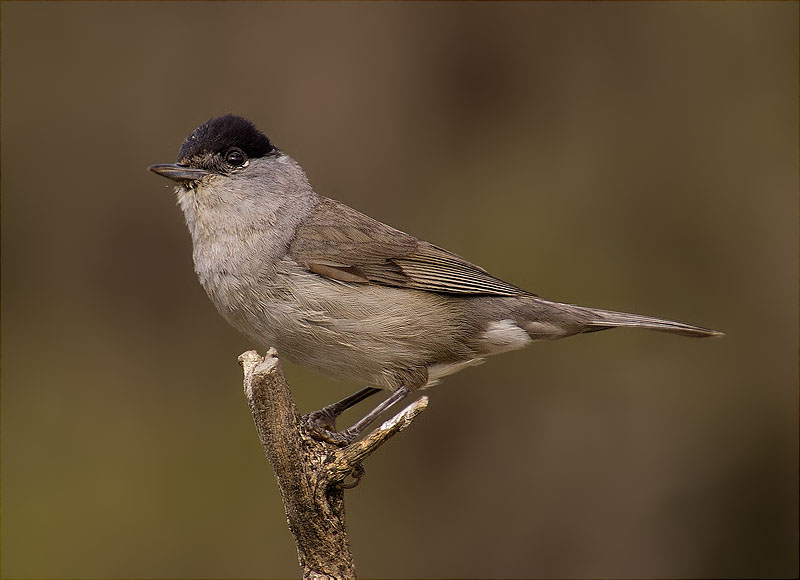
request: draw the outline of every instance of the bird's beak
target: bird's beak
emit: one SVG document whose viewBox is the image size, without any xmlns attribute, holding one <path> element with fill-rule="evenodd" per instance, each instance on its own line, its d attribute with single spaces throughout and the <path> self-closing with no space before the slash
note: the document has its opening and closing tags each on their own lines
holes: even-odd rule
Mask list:
<svg viewBox="0 0 800 580">
<path fill-rule="evenodd" d="M 156 164 L 147 168 L 157 174 L 175 181 L 181 182 L 190 181 L 198 181 L 205 176 L 211 174 L 208 171 L 201 169 L 179 164 Z"/>
</svg>

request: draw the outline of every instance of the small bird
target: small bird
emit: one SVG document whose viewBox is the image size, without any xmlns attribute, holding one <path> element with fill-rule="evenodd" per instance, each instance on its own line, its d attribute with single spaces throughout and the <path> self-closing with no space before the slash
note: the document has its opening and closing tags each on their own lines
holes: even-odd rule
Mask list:
<svg viewBox="0 0 800 580">
<path fill-rule="evenodd" d="M 249 120 L 229 114 L 210 119 L 192 132 L 180 147 L 177 163 L 153 165 L 148 169 L 177 183 L 175 190 L 193 241 L 194 266 L 199 280 L 220 314 L 246 337 L 264 347 L 275 346 L 283 357 L 335 378 L 351 380 L 367 386 L 351 396 L 309 415 L 309 422 L 319 436 L 340 445 L 353 441 L 384 411 L 413 391 L 436 384 L 442 377 L 483 361 L 487 356 L 522 348 L 535 340 L 552 339 L 617 327 L 636 327 L 696 337 L 720 336 L 720 332 L 669 320 L 549 301 L 501 280 L 454 253 L 379 222 L 339 202 L 316 194 L 300 164 L 274 146 Z M 390 396 L 350 428 L 336 433 L 334 420 L 342 411 L 385 388 Z"/>
</svg>

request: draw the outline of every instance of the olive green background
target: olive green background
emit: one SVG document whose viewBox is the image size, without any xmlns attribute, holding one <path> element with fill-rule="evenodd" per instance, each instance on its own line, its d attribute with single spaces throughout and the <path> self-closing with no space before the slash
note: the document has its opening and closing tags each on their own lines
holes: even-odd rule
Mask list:
<svg viewBox="0 0 800 580">
<path fill-rule="evenodd" d="M 535 345 L 451 377 L 433 391 L 427 413 L 367 463 L 363 484 L 347 494 L 348 528 L 359 572 L 364 577 L 787 577 L 798 575 L 798 3 L 68 3 L 2 2 L 2 575 L 6 577 L 296 577 L 299 571 L 277 490 L 243 398 L 237 356 L 252 346 L 218 317 L 192 272 L 190 241 L 168 181 L 146 171 L 149 164 L 173 161 L 184 137 L 202 121 L 228 111 L 247 116 L 305 167 L 317 191 L 465 256 L 498 276 L 551 299 L 669 317 L 725 330 L 726 338 L 702 341 L 641 331 L 613 331 Z M 299 407 L 311 411 L 356 389 L 286 364 Z"/>
</svg>

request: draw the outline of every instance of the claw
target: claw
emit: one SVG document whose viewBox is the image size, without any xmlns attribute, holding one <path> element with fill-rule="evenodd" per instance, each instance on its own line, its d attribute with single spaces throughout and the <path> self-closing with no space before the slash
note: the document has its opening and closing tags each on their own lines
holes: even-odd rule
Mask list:
<svg viewBox="0 0 800 580">
<path fill-rule="evenodd" d="M 318 440 L 324 441 L 340 447 L 345 447 L 351 443 L 357 438 L 357 434 L 348 434 L 347 431 L 343 432 L 339 432 L 335 431 L 335 427 L 332 422 L 328 423 L 323 419 L 321 423 L 316 416 L 318 412 L 307 415 L 304 417 L 310 432 L 311 436 Z M 329 426 L 334 427 L 332 430 Z"/>
<path fill-rule="evenodd" d="M 353 477 L 353 481 L 348 483 L 341 482 L 340 486 L 345 489 L 350 489 L 354 488 L 360 484 L 361 480 L 365 474 L 365 470 L 362 463 L 358 463 L 354 468 L 350 475 Z"/>
</svg>

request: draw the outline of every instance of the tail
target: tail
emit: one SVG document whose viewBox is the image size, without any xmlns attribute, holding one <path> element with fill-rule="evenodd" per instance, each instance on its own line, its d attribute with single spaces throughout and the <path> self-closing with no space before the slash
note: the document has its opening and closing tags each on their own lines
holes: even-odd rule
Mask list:
<svg viewBox="0 0 800 580">
<path fill-rule="evenodd" d="M 684 323 L 635 314 L 605 310 L 581 307 L 579 308 L 588 315 L 588 320 L 584 319 L 585 328 L 582 332 L 590 332 L 617 327 L 642 328 L 672 333 L 692 337 L 713 337 L 724 336 L 723 332 L 686 324 Z"/>
</svg>

